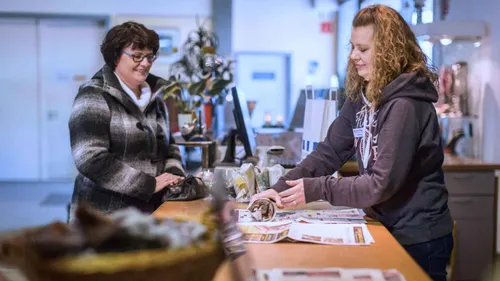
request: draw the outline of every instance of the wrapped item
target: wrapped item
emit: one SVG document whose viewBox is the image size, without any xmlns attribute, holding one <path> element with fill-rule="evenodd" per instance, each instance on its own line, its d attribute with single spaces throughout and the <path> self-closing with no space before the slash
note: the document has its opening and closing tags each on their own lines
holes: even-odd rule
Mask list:
<svg viewBox="0 0 500 281">
<path fill-rule="evenodd" d="M 279 178 L 285 174 L 285 170 L 281 165 L 277 165 L 263 168 L 257 167 L 250 163 L 245 163 L 237 170 L 216 168 L 215 173 L 223 173 L 224 181 L 230 182 L 234 188 L 234 198 L 239 202 L 244 203 L 249 202 L 251 197 L 256 194 L 264 191 L 277 182 Z M 228 186 L 230 193 L 233 189 L 229 186 Z"/>
<path fill-rule="evenodd" d="M 255 220 L 265 222 L 270 221 L 274 219 L 276 215 L 277 206 L 275 202 L 270 199 L 266 198 L 261 198 L 263 199 L 258 199 L 251 203 L 247 209 L 249 210 Z"/>
<path fill-rule="evenodd" d="M 257 192 L 259 193 L 269 189 L 270 185 L 269 176 L 269 172 L 267 168 L 262 169 L 262 171 L 259 167 L 255 167 L 255 173 Z"/>
<path fill-rule="evenodd" d="M 236 195 L 236 202 L 249 202 L 251 196 L 252 196 L 258 192 L 257 189 L 256 179 L 254 166 L 250 162 L 242 165 L 237 173 L 233 174 L 233 180 L 234 188 Z"/>
<path fill-rule="evenodd" d="M 238 174 L 238 169 L 240 168 L 217 167 L 216 167 L 214 171 L 214 179 L 218 177 L 220 177 L 220 178 L 224 183 L 225 188 L 227 188 L 228 195 L 233 199 L 237 197 L 237 191 L 236 193 L 237 188 L 235 187 L 234 180 Z"/>
<path fill-rule="evenodd" d="M 248 189 L 248 196 L 250 197 L 256 194 L 257 192 L 256 188 L 255 175 L 254 165 L 250 163 L 244 163 L 240 168 L 240 174 L 244 179 L 247 183 Z"/>
<path fill-rule="evenodd" d="M 269 177 L 269 186 L 271 186 L 277 183 L 279 179 L 280 178 L 285 175 L 285 169 L 283 166 L 279 165 L 275 165 L 273 166 L 266 169 L 268 169 Z"/>
<path fill-rule="evenodd" d="M 236 192 L 236 201 L 239 202 L 248 202 L 249 198 L 248 191 L 248 184 L 241 174 L 237 174 L 233 179 L 235 194 Z"/>
</svg>

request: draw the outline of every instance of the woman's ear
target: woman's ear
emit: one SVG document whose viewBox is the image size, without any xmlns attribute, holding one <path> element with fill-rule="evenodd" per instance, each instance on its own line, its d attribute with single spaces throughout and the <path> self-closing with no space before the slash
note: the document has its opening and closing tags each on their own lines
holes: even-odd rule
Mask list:
<svg viewBox="0 0 500 281">
<path fill-rule="evenodd" d="M 120 61 L 122 55 L 123 54 L 119 53 L 116 59 L 114 64 L 115 68 L 116 68 Z"/>
</svg>

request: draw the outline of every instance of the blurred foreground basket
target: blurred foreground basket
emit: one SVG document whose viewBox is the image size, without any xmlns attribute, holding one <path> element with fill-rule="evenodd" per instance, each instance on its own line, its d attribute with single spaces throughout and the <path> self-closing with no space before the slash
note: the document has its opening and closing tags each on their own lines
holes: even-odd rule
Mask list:
<svg viewBox="0 0 500 281">
<path fill-rule="evenodd" d="M 55 228 L 59 231 L 67 231 L 68 225 L 61 223 L 54 223 L 43 227 L 27 229 L 9 235 L 0 239 L 0 261 L 17 267 L 31 281 L 137 281 L 142 280 L 146 281 L 167 280 L 212 280 L 219 266 L 224 260 L 224 253 L 217 235 L 217 225 L 213 213 L 207 212 L 195 219 L 207 226 L 209 233 L 203 241 L 189 247 L 180 249 L 160 249 L 118 253 L 108 253 L 59 258 L 54 260 L 43 260 L 31 249 L 27 246 L 30 240 L 40 229 L 48 227 Z M 179 220 L 187 220 L 187 218 L 179 218 Z"/>
</svg>

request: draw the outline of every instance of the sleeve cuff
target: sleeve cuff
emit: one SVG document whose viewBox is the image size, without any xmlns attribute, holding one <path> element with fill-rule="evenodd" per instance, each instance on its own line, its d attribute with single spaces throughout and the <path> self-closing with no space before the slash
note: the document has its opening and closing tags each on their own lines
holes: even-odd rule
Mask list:
<svg viewBox="0 0 500 281">
<path fill-rule="evenodd" d="M 165 172 L 170 173 L 175 175 L 184 177 L 185 176 L 185 172 L 181 161 L 174 159 L 170 158 L 172 159 L 168 159 L 166 164 L 165 167 Z"/>
<path fill-rule="evenodd" d="M 279 193 L 289 188 L 291 188 L 286 184 L 286 180 L 282 178 L 281 178 L 270 188 L 273 189 Z"/>
<path fill-rule="evenodd" d="M 144 183 L 137 193 L 138 194 L 132 194 L 132 196 L 134 196 L 144 201 L 149 201 L 152 197 L 155 191 L 156 185 L 156 178 L 148 175 L 146 175 L 145 178 Z"/>
<path fill-rule="evenodd" d="M 303 180 L 304 186 L 304 190 L 306 203 L 313 202 L 313 201 L 324 200 L 323 195 L 322 189 L 320 183 L 321 176 L 316 178 L 304 178 Z"/>
</svg>

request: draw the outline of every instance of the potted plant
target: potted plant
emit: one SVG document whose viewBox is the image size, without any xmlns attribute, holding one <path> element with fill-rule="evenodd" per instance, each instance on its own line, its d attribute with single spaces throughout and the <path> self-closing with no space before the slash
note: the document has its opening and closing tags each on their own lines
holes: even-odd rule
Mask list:
<svg viewBox="0 0 500 281">
<path fill-rule="evenodd" d="M 218 45 L 218 39 L 215 33 L 199 25 L 198 29 L 191 32 L 183 46 L 183 54 L 180 60 L 174 63 L 171 67 L 171 80 L 175 81 L 177 88 L 166 93 L 164 97 L 166 99 L 174 97 L 179 115 L 179 128 L 189 119 L 189 115 L 194 116 L 202 104 L 204 104 L 205 120 L 206 127 L 210 130 L 212 121 L 212 109 L 214 101 L 221 101 L 225 91 L 224 90 L 233 82 L 232 64 L 231 60 L 218 56 L 216 52 Z"/>
</svg>

